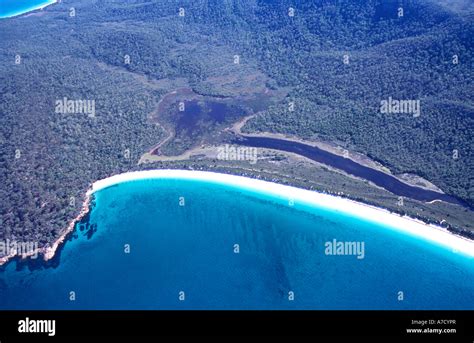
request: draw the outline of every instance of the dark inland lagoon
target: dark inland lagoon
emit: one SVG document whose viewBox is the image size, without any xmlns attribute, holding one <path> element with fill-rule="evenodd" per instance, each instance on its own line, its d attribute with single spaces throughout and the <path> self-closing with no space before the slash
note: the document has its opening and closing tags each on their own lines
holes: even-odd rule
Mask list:
<svg viewBox="0 0 474 343">
<path fill-rule="evenodd" d="M 393 228 L 393 216 L 387 213 L 387 223 L 375 222 L 347 212 L 356 205 L 347 206 L 348 200 L 340 199 L 346 206 L 328 207 L 324 205 L 334 197 L 251 179 L 212 173 L 181 171 L 157 171 L 156 176 L 110 184 L 95 189 L 95 204 L 87 219 L 87 225 L 97 231 L 81 230 L 77 223 L 74 237 L 65 244 L 53 265 L 45 266 L 39 262 L 30 270 L 27 264 L 13 261 L 2 267 L 0 274 L 0 309 L 296 309 L 474 309 L 474 260 L 470 255 Z M 336 242 L 354 242 L 359 249 L 350 251 L 327 250 Z M 324 200 L 319 206 L 304 200 L 314 195 Z M 437 234 L 440 230 L 428 228 L 430 233 Z M 454 236 L 442 232 L 448 239 Z"/>
<path fill-rule="evenodd" d="M 273 149 L 295 153 L 315 161 L 343 171 L 354 176 L 367 180 L 387 190 L 396 195 L 427 202 L 435 200 L 441 200 L 446 202 L 463 206 L 472 209 L 467 203 L 450 195 L 409 185 L 388 174 L 369 167 L 364 166 L 348 158 L 343 157 L 307 144 L 277 138 L 240 136 L 233 143 L 252 147 Z"/>
<path fill-rule="evenodd" d="M 221 124 L 225 122 L 231 122 L 243 115 L 241 109 L 226 103 L 214 101 L 204 101 L 193 100 L 184 102 L 184 111 L 176 111 L 173 115 L 176 120 L 176 129 L 177 133 L 185 132 L 187 135 L 191 135 L 200 128 L 197 126 L 205 124 L 210 125 L 217 124 Z"/>
</svg>

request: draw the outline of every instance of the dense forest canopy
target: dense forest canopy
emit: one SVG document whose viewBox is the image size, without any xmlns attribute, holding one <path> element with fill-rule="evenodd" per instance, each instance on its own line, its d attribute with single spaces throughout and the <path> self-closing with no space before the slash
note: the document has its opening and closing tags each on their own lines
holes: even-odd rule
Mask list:
<svg viewBox="0 0 474 343">
<path fill-rule="evenodd" d="M 413 173 L 428 179 L 445 191 L 474 204 L 474 177 L 473 36 L 472 11 L 464 3 L 449 9 L 442 0 L 366 0 L 280 0 L 65 0 L 37 15 L 0 20 L 0 171 L 1 176 L 0 238 L 37 239 L 44 245 L 52 241 L 80 209 L 85 190 L 95 180 L 133 168 L 141 156 L 164 137 L 163 129 L 148 119 L 164 95 L 181 87 L 189 87 L 199 94 L 228 97 L 250 88 L 288 89 L 287 96 L 246 123 L 246 132 L 274 132 L 333 142 L 345 148 L 363 153 L 387 166 L 395 173 Z M 96 116 L 55 114 L 55 103 L 62 98 L 95 100 Z M 420 100 L 421 115 L 380 113 L 381 101 L 389 98 Z M 240 77 L 228 84 L 228 80 L 239 74 L 256 76 L 252 82 Z M 288 103 L 294 103 L 294 111 L 288 111 Z M 240 66 L 234 65 L 235 56 L 239 56 Z"/>
</svg>

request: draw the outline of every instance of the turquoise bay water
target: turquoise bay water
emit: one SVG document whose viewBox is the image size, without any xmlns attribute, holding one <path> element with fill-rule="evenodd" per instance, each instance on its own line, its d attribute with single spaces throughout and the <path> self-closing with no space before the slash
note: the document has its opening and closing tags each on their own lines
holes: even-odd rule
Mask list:
<svg viewBox="0 0 474 343">
<path fill-rule="evenodd" d="M 88 219 L 90 227 L 97 229 L 90 237 L 76 225 L 76 237 L 65 244 L 55 266 L 31 268 L 12 262 L 0 270 L 0 309 L 474 309 L 474 264 L 472 259 L 372 223 L 322 209 L 296 203 L 290 207 L 286 201 L 245 189 L 202 181 L 163 179 L 149 179 L 124 183 L 96 192 L 96 204 Z M 325 242 L 333 241 L 362 241 L 365 245 L 365 258 L 359 259 L 354 256 L 329 256 L 325 254 Z M 128 244 L 131 252 L 126 254 L 123 247 Z M 288 300 L 289 291 L 294 293 L 294 300 Z M 75 301 L 70 300 L 71 291 L 75 292 Z M 239 244 L 239 253 L 234 252 L 235 244 Z M 180 206 L 180 197 L 184 197 L 184 206 Z M 397 299 L 403 291 L 403 302 Z"/>
<path fill-rule="evenodd" d="M 5 18 L 22 14 L 33 10 L 44 5 L 50 4 L 56 2 L 53 0 L 0 0 L 0 18 Z"/>
</svg>

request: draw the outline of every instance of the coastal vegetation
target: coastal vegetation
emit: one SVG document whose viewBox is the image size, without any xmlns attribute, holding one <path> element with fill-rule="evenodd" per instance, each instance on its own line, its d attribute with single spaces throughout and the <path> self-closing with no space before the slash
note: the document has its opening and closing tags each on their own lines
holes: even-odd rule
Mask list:
<svg viewBox="0 0 474 343">
<path fill-rule="evenodd" d="M 41 246 L 49 245 L 80 211 L 85 192 L 92 182 L 110 175 L 153 165 L 136 165 L 141 156 L 173 133 L 161 151 L 167 154 L 177 154 L 204 141 L 216 143 L 227 139 L 220 130 L 245 114 L 258 113 L 242 129 L 247 132 L 272 132 L 290 134 L 301 138 L 325 140 L 364 154 L 385 165 L 396 173 L 411 173 L 424 177 L 446 192 L 474 205 L 474 121 L 472 101 L 473 87 L 472 23 L 464 13 L 453 12 L 431 1 L 410 1 L 403 4 L 404 15 L 400 18 L 396 1 L 315 1 L 311 0 L 289 1 L 240 0 L 228 1 L 71 0 L 50 6 L 42 12 L 25 17 L 0 20 L 0 172 L 1 176 L 0 239 L 38 241 Z M 176 98 L 159 112 L 160 101 L 168 94 L 186 87 L 200 102 L 202 117 L 196 122 L 173 116 L 181 99 Z M 380 102 L 389 98 L 420 100 L 420 116 L 380 113 Z M 94 115 L 55 111 L 57 101 L 65 99 L 94 102 Z M 442 219 L 444 213 L 457 213 L 453 223 L 469 230 L 463 210 L 443 205 L 445 212 L 437 210 L 430 218 Z M 209 115 L 211 102 L 223 104 L 231 109 L 222 121 Z M 340 181 L 348 187 L 350 180 L 328 170 L 324 180 L 336 188 Z M 367 200 L 373 190 L 369 184 L 350 192 L 353 198 Z M 280 165 L 267 163 L 262 173 L 277 172 Z M 307 170 L 303 178 L 309 184 L 318 177 Z M 174 163 L 189 169 L 196 162 Z M 298 171 L 287 165 L 289 176 Z M 199 168 L 206 168 L 206 162 L 199 162 Z M 167 167 L 171 162 L 152 166 Z M 258 163 L 251 175 L 257 175 Z"/>
</svg>

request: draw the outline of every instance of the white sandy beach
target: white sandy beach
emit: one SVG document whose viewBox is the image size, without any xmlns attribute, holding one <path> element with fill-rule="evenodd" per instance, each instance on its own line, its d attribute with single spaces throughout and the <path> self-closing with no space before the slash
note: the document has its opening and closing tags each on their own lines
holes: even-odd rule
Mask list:
<svg viewBox="0 0 474 343">
<path fill-rule="evenodd" d="M 229 185 L 268 194 L 286 201 L 292 199 L 296 205 L 299 202 L 340 212 L 384 225 L 388 229 L 392 229 L 397 231 L 449 249 L 454 253 L 462 254 L 474 259 L 474 241 L 453 234 L 441 227 L 425 223 L 419 220 L 410 217 L 397 215 L 386 210 L 361 203 L 348 199 L 327 194 L 245 177 L 212 172 L 181 170 L 150 170 L 144 171 L 131 172 L 115 175 L 95 182 L 86 194 L 86 199 L 78 216 L 72 220 L 64 232 L 51 247 L 39 250 L 47 261 L 55 255 L 57 249 L 63 242 L 69 233 L 74 230 L 75 223 L 81 219 L 89 210 L 90 196 L 95 192 L 120 183 L 146 179 L 163 178 L 194 180 L 205 181 Z M 5 263 L 14 256 L 7 256 L 0 259 L 0 265 Z"/>
<path fill-rule="evenodd" d="M 410 217 L 397 215 L 386 210 L 354 201 L 349 199 L 298 188 L 245 177 L 211 172 L 180 170 L 151 170 L 145 171 L 131 172 L 117 175 L 95 182 L 92 188 L 92 193 L 116 184 L 129 181 L 153 178 L 173 178 L 208 181 L 249 189 L 269 194 L 284 199 L 293 199 L 295 203 L 300 202 L 337 211 L 378 223 L 408 235 L 414 236 L 431 243 L 439 245 L 449 249 L 454 253 L 459 253 L 474 258 L 474 241 L 453 234 L 444 228 L 426 223 Z"/>
</svg>

